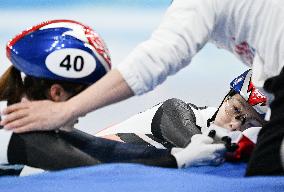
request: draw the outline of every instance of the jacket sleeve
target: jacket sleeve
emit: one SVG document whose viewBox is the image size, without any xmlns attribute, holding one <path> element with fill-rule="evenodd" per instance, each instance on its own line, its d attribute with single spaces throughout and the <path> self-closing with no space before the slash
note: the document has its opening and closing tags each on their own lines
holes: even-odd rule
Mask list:
<svg viewBox="0 0 284 192">
<path fill-rule="evenodd" d="M 189 64 L 192 58 L 205 44 L 209 39 L 214 26 L 216 14 L 214 8 L 214 0 L 175 0 L 167 11 L 165 16 L 158 28 L 154 31 L 149 40 L 142 43 L 136 48 L 134 50 L 117 68 L 136 95 L 139 95 L 151 90 L 166 79 L 168 75 L 174 74 L 182 68 Z"/>
</svg>

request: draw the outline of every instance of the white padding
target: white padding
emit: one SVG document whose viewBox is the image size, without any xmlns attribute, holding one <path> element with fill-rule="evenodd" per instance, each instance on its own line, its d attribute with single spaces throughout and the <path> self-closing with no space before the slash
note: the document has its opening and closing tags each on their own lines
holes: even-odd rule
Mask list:
<svg viewBox="0 0 284 192">
<path fill-rule="evenodd" d="M 4 164 L 8 163 L 7 153 L 8 151 L 8 147 L 12 133 L 11 131 L 3 130 L 5 129 L 0 129 L 0 164 Z M 3 109 L 7 107 L 7 101 L 1 101 L 0 104 L 0 108 L 1 114 L 2 114 Z M 4 119 L 5 117 L 6 116 L 1 115 L 1 119 Z"/>
<path fill-rule="evenodd" d="M 4 119 L 5 117 L 6 116 L 2 115 L 3 108 L 4 110 L 7 106 L 7 101 L 0 101 L 0 109 L 1 115 L 1 119 Z"/>
<path fill-rule="evenodd" d="M 46 172 L 42 169 L 37 168 L 26 166 L 25 165 L 22 171 L 21 170 L 20 176 L 27 176 L 41 173 Z"/>
<path fill-rule="evenodd" d="M 254 143 L 256 144 L 258 135 L 262 127 L 252 127 L 243 131 L 243 135 L 247 137 L 249 139 Z"/>
<path fill-rule="evenodd" d="M 155 114 L 158 109 L 162 104 L 161 104 L 154 106 L 154 107 L 143 112 L 139 113 L 120 123 L 107 128 L 97 133 L 96 136 L 100 137 L 102 136 L 111 135 L 119 133 L 126 133 L 147 134 L 151 134 L 151 126 L 152 120 Z"/>
<path fill-rule="evenodd" d="M 8 131 L 3 129 L 0 129 L 0 164 L 3 164 L 8 163 L 8 156 L 7 158 L 8 147 L 10 140 L 10 139 L 12 135 L 12 131 Z"/>
</svg>

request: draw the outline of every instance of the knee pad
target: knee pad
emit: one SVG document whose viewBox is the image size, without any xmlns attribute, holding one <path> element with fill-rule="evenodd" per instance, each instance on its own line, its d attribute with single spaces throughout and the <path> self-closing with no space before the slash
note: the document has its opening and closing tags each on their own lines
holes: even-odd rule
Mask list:
<svg viewBox="0 0 284 192">
<path fill-rule="evenodd" d="M 196 118 L 194 113 L 190 106 L 181 100 L 173 98 L 165 101 L 159 108 L 152 119 L 151 128 L 153 135 L 159 139 L 165 140 L 171 143 L 177 147 L 186 147 L 190 142 L 193 135 L 201 133 L 200 128 L 196 124 Z"/>
</svg>

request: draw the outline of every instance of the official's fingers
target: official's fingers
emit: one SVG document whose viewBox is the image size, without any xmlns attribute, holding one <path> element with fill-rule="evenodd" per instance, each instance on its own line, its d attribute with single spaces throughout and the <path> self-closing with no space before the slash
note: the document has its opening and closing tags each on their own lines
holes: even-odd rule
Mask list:
<svg viewBox="0 0 284 192">
<path fill-rule="evenodd" d="M 2 119 L 0 123 L 0 125 L 8 128 L 10 127 L 6 125 L 10 124 L 9 123 L 23 118 L 27 116 L 28 116 L 27 110 L 23 109 L 24 110 L 14 111 L 14 112 L 4 116 L 6 117 Z"/>
<path fill-rule="evenodd" d="M 20 128 L 31 123 L 33 120 L 34 119 L 27 116 L 22 118 L 21 118 L 14 121 L 10 122 L 4 126 L 4 129 L 9 130 L 15 130 Z"/>
<path fill-rule="evenodd" d="M 0 112 L 4 115 L 6 115 L 19 110 L 28 108 L 28 102 L 22 102 L 24 103 L 19 103 L 11 105 L 6 108 L 5 108 Z"/>
<path fill-rule="evenodd" d="M 23 133 L 37 130 L 40 131 L 45 131 L 40 129 L 36 129 L 33 127 L 36 127 L 35 124 L 31 123 L 32 124 L 28 124 L 24 126 L 18 128 L 12 131 L 15 133 Z"/>
</svg>

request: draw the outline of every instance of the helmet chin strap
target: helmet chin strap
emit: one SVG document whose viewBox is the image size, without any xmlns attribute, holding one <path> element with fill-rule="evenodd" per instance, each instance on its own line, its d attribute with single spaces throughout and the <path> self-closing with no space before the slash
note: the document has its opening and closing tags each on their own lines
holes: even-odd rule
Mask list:
<svg viewBox="0 0 284 192">
<path fill-rule="evenodd" d="M 20 74 L 22 82 L 24 82 L 26 75 L 25 73 L 21 72 L 20 73 Z"/>
</svg>

